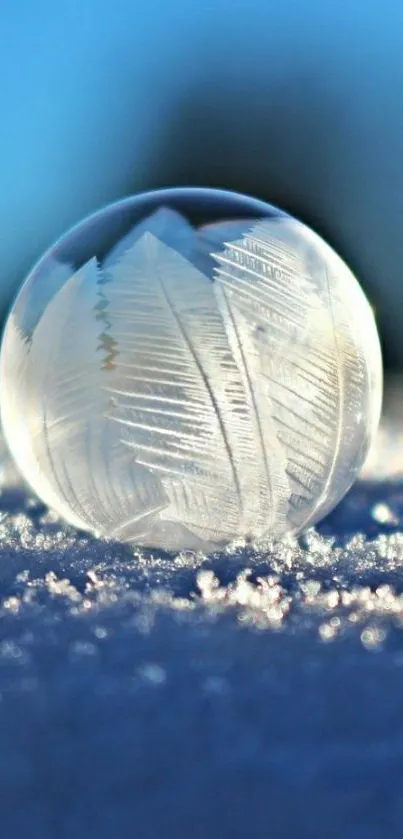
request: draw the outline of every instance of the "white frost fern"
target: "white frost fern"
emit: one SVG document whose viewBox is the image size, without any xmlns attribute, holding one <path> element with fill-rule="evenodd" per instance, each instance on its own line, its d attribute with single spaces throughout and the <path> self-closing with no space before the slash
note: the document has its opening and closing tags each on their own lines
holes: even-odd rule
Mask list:
<svg viewBox="0 0 403 839">
<path fill-rule="evenodd" d="M 269 476 L 273 486 L 268 485 L 267 467 L 261 462 L 256 450 L 256 418 L 245 397 L 245 379 L 234 357 L 216 301 L 214 284 L 183 257 L 150 233 L 146 233 L 109 269 L 110 283 L 104 288 L 109 300 L 106 315 L 118 349 L 113 372 L 109 375 L 107 390 L 114 400 L 110 418 L 119 425 L 122 443 L 131 448 L 136 461 L 158 476 L 171 503 L 161 515 L 162 520 L 182 525 L 205 541 L 229 540 L 234 533 L 263 530 L 270 519 L 271 505 L 284 489 L 275 471 Z"/>
</svg>

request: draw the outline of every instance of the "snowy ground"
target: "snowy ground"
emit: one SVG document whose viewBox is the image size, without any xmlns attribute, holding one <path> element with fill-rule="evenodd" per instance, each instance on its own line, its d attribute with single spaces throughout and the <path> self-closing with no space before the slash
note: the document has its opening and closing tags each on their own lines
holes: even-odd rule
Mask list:
<svg viewBox="0 0 403 839">
<path fill-rule="evenodd" d="M 128 547 L 96 541 L 67 528 L 20 488 L 4 456 L 0 515 L 0 819 L 2 839 L 205 839 L 306 839 L 387 839 L 402 836 L 403 808 L 403 382 L 396 381 L 390 396 L 377 450 L 359 482 L 331 517 L 302 541 L 259 552 L 239 550 L 207 559 L 187 553 L 176 557 L 138 555 Z"/>
</svg>

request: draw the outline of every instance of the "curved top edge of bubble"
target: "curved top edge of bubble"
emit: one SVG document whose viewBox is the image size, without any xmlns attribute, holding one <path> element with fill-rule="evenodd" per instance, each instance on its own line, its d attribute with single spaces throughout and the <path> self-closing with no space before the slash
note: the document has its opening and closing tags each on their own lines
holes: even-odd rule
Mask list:
<svg viewBox="0 0 403 839">
<path fill-rule="evenodd" d="M 359 282 L 343 258 L 315 231 L 303 222 L 277 207 L 253 197 L 226 190 L 200 187 L 179 187 L 145 192 L 110 203 L 90 214 L 63 234 L 38 260 L 20 287 L 13 304 L 12 310 L 18 305 L 21 292 L 40 275 L 44 293 L 36 302 L 29 318 L 30 323 L 28 331 L 35 326 L 35 310 L 50 298 L 77 267 L 66 259 L 58 259 L 58 250 L 88 224 L 94 226 L 104 214 L 131 207 L 143 201 L 146 205 L 149 199 L 158 197 L 161 203 L 155 211 L 147 214 L 116 242 L 100 261 L 104 271 L 148 228 L 152 220 L 153 232 L 167 244 L 177 248 L 192 262 L 208 274 L 215 250 L 238 238 L 242 238 L 255 225 L 265 220 L 282 229 L 291 239 L 297 233 L 298 247 L 303 239 L 318 249 L 326 261 L 334 262 L 342 281 L 350 276 L 356 280 L 354 294 L 365 300 L 369 316 L 374 317 L 374 312 Z M 180 195 L 184 197 L 189 194 L 210 197 L 214 195 L 242 200 L 255 210 L 262 209 L 262 216 L 234 218 L 212 222 L 193 227 L 184 214 L 170 206 L 164 206 L 164 202 Z M 195 262 L 194 253 L 198 256 Z M 99 257 L 96 253 L 90 255 Z"/>
</svg>

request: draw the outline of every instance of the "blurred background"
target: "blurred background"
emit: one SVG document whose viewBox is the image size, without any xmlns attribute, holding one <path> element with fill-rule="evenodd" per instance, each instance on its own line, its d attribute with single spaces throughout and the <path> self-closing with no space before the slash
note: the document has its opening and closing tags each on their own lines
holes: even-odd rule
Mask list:
<svg viewBox="0 0 403 839">
<path fill-rule="evenodd" d="M 70 226 L 105 203 L 141 190 L 173 185 L 215 186 L 246 192 L 281 206 L 312 226 L 333 245 L 356 273 L 375 307 L 388 367 L 403 365 L 403 5 L 394 0 L 220 0 L 59 0 L 16 0 L 0 5 L 0 311 L 3 316 L 24 276 L 48 246 Z"/>
</svg>

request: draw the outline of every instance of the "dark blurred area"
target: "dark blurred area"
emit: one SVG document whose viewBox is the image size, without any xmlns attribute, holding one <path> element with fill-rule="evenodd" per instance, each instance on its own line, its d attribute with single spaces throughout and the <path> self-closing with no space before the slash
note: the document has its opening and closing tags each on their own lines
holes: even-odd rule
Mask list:
<svg viewBox="0 0 403 839">
<path fill-rule="evenodd" d="M 403 6 L 397 3 L 339 0 L 210 0 L 199 3 L 188 0 L 114 0 L 58 0 L 20 0 L 0 6 L 0 305 L 3 315 L 23 277 L 49 245 L 70 226 L 107 202 L 141 190 L 174 185 L 216 186 L 246 192 L 278 205 L 308 223 L 332 244 L 355 272 L 374 304 L 388 367 L 403 365 L 402 311 L 403 307 L 403 110 L 400 103 L 403 80 Z"/>
</svg>

